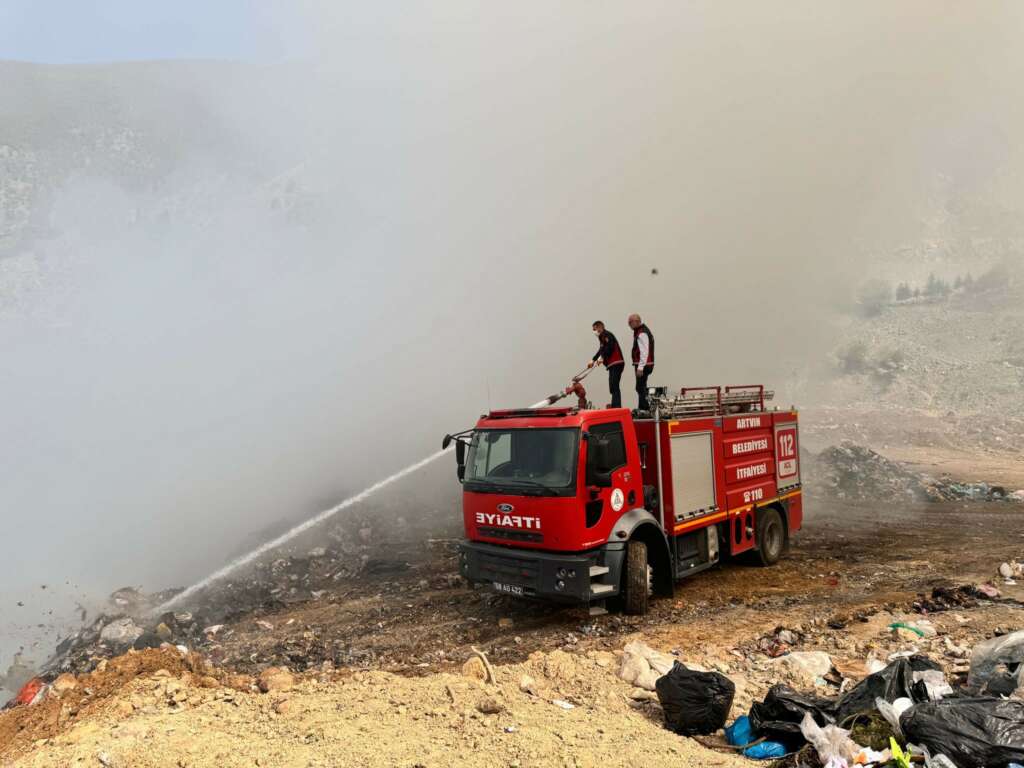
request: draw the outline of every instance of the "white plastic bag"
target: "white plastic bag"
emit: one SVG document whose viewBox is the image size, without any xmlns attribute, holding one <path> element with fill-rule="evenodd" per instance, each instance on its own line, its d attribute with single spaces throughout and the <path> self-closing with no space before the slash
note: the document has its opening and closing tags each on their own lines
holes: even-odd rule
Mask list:
<svg viewBox="0 0 1024 768">
<path fill-rule="evenodd" d="M 927 747 L 924 746 L 918 747 L 912 744 L 907 744 L 908 751 L 923 754 L 926 768 L 959 768 L 944 754 L 931 755 Z"/>
<path fill-rule="evenodd" d="M 800 725 L 801 732 L 804 737 L 815 749 L 821 762 L 827 765 L 833 758 L 844 761 L 848 764 L 853 761 L 862 748 L 849 738 L 850 731 L 834 725 L 828 725 L 823 728 L 817 725 L 810 713 L 806 713 Z"/>
<path fill-rule="evenodd" d="M 904 737 L 899 723 L 900 715 L 907 709 L 913 705 L 912 699 L 904 697 L 898 698 L 891 703 L 880 697 L 876 697 L 875 701 L 875 705 L 879 712 L 885 719 L 889 723 L 898 739 L 902 740 Z"/>
<path fill-rule="evenodd" d="M 913 672 L 912 678 L 915 683 L 923 681 L 925 685 L 930 701 L 936 701 L 953 693 L 953 689 L 946 680 L 944 673 L 940 670 L 924 670 Z"/>
<path fill-rule="evenodd" d="M 1000 666 L 1022 665 L 1017 677 L 1018 686 L 1024 683 L 1024 629 L 1007 635 L 996 637 L 978 644 L 973 649 L 970 659 L 970 666 L 967 683 L 969 688 L 979 688 L 996 674 Z"/>
</svg>

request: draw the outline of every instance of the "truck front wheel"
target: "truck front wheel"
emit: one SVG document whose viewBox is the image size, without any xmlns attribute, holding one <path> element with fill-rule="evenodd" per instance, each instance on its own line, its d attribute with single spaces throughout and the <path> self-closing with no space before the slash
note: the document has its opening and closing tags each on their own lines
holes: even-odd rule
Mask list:
<svg viewBox="0 0 1024 768">
<path fill-rule="evenodd" d="M 786 540 L 786 532 L 780 515 L 777 509 L 772 507 L 758 511 L 759 519 L 757 544 L 758 548 L 757 558 L 760 564 L 764 566 L 771 566 L 778 562 L 784 549 Z"/>
<path fill-rule="evenodd" d="M 635 615 L 642 615 L 647 613 L 649 587 L 647 547 L 644 542 L 637 540 L 628 541 L 626 560 L 623 576 L 622 593 L 624 610 L 626 614 Z"/>
</svg>

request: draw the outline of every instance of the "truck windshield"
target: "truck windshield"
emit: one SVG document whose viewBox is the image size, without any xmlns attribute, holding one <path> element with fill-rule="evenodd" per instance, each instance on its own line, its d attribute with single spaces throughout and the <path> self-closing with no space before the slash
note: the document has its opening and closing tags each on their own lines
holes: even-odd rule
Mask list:
<svg viewBox="0 0 1024 768">
<path fill-rule="evenodd" d="M 478 430 L 473 435 L 468 455 L 465 479 L 465 486 L 469 491 L 531 495 L 574 495 L 579 431 L 573 428 L 530 429 Z"/>
</svg>

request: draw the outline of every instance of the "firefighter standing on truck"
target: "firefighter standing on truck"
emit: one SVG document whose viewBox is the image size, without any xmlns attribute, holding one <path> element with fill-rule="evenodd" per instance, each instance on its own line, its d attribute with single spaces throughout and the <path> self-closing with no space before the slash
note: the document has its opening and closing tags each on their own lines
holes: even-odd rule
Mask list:
<svg viewBox="0 0 1024 768">
<path fill-rule="evenodd" d="M 654 338 L 648 327 L 642 321 L 638 314 L 631 314 L 628 319 L 628 323 L 634 334 L 634 340 L 632 350 L 632 361 L 636 377 L 636 389 L 638 396 L 638 411 L 649 411 L 647 387 L 648 379 L 654 367 Z"/>
<path fill-rule="evenodd" d="M 599 363 L 603 363 L 608 371 L 611 399 L 610 408 L 621 408 L 621 395 L 620 382 L 624 367 L 624 357 L 616 337 L 606 329 L 603 321 L 595 321 L 591 326 L 599 341 L 599 348 L 588 365 L 588 369 Z"/>
</svg>

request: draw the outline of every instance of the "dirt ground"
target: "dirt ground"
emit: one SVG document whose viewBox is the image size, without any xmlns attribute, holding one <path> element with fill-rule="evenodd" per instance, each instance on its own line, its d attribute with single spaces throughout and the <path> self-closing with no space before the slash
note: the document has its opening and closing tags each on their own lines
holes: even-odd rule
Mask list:
<svg viewBox="0 0 1024 768">
<path fill-rule="evenodd" d="M 498 667 L 494 685 L 452 674 L 409 679 L 380 672 L 357 672 L 329 682 L 306 680 L 293 690 L 264 694 L 243 694 L 228 688 L 203 689 L 168 677 L 141 677 L 95 716 L 44 745 L 13 765 L 46 768 L 80 765 L 155 768 L 286 766 L 326 768 L 336 766 L 508 766 L 523 765 L 591 766 L 618 764 L 627 757 L 649 765 L 670 764 L 731 766 L 744 762 L 730 755 L 718 755 L 658 727 L 644 709 L 630 706 L 629 686 L 615 679 L 609 668 L 615 661 L 610 654 L 576 655 L 556 652 L 521 665 Z M 533 694 L 519 690 L 523 674 L 534 678 Z"/>
<path fill-rule="evenodd" d="M 48 712 L 46 721 L 15 724 L 10 713 L 0 716 L 0 766 L 121 766 L 160 767 L 418 765 L 580 766 L 601 764 L 730 765 L 744 762 L 663 730 L 658 704 L 632 698 L 636 692 L 615 675 L 623 645 L 639 637 L 653 647 L 734 676 L 738 689 L 733 715 L 740 714 L 774 682 L 788 679 L 775 661 L 759 651 L 759 641 L 781 626 L 801 634 L 800 650 L 825 650 L 855 680 L 866 658 L 904 649 L 886 628 L 895 619 L 918 617 L 913 605 L 939 585 L 992 582 L 1007 600 L 970 603 L 931 616 L 940 634 L 917 649 L 941 657 L 949 645 L 967 647 L 991 634 L 1024 628 L 1024 587 L 1004 585 L 995 572 L 1003 560 L 1024 558 L 1024 507 L 1008 503 L 934 503 L 903 507 L 808 502 L 806 525 L 781 563 L 768 570 L 735 560 L 679 583 L 674 598 L 657 600 L 647 617 L 600 616 L 520 600 L 465 586 L 455 579 L 454 542 L 434 541 L 401 551 L 393 566 L 366 573 L 323 598 L 229 621 L 203 650 L 217 667 L 214 682 L 180 666 L 156 677 L 149 662 L 133 676 Z M 1009 454 L 952 459 L 945 454 L 920 452 L 916 461 L 938 463 L 967 480 L 989 479 L 1024 488 L 1024 467 Z M 266 694 L 250 692 L 251 677 L 232 682 L 229 673 L 256 674 L 269 665 L 283 665 L 302 674 L 296 690 Z M 491 686 L 460 673 L 473 645 L 485 651 L 497 669 L 497 683 Z M 524 674 L 538 681 L 529 694 L 519 688 Z M 956 660 L 947 657 L 950 674 L 956 674 Z"/>
<path fill-rule="evenodd" d="M 811 508 L 805 529 L 795 538 L 789 555 L 773 568 L 761 569 L 741 560 L 730 562 L 678 583 L 675 598 L 655 601 L 647 617 L 629 617 L 617 614 L 591 618 L 583 611 L 520 600 L 446 581 L 455 571 L 454 548 L 446 548 L 412 562 L 402 574 L 363 578 L 326 599 L 244 619 L 219 635 L 210 655 L 250 673 L 269 663 L 294 666 L 312 658 L 331 660 L 335 665 L 372 667 L 405 674 L 417 674 L 453 668 L 465 659 L 471 645 L 486 647 L 495 663 L 520 662 L 534 651 L 560 647 L 610 649 L 621 646 L 621 637 L 638 631 L 648 636 L 681 627 L 705 629 L 711 639 L 721 632 L 710 629 L 741 618 L 754 608 L 763 631 L 768 623 L 803 623 L 815 616 L 848 616 L 867 607 L 908 605 L 919 595 L 944 582 L 974 583 L 992 580 L 1001 561 L 1024 557 L 1024 510 L 1020 505 L 974 502 L 930 504 L 898 509 L 849 504 L 822 509 Z"/>
</svg>

